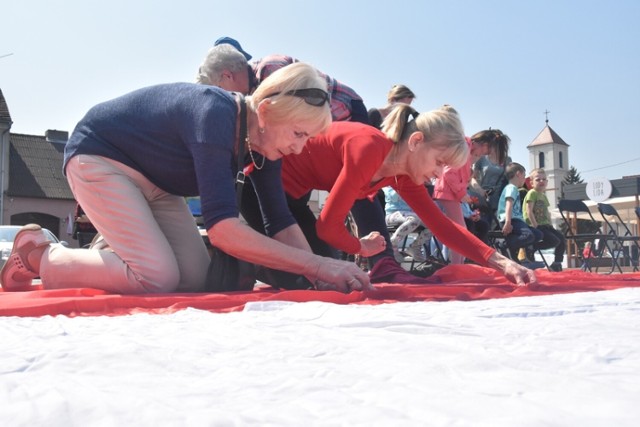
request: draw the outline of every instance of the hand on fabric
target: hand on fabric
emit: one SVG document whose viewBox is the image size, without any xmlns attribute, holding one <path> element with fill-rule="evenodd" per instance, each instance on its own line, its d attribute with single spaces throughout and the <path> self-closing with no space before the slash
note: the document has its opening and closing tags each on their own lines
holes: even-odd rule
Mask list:
<svg viewBox="0 0 640 427">
<path fill-rule="evenodd" d="M 512 260 L 503 256 L 497 252 L 493 252 L 495 253 L 489 258 L 488 262 L 490 266 L 498 271 L 502 272 L 503 275 L 512 282 L 519 286 L 526 286 L 524 285 L 534 286 L 539 285 L 534 271 L 526 268 Z"/>
<path fill-rule="evenodd" d="M 375 231 L 365 236 L 360 239 L 361 246 L 360 255 L 365 257 L 369 257 L 377 254 L 383 251 L 386 246 L 386 242 L 383 236 L 379 232 Z"/>
<path fill-rule="evenodd" d="M 330 258 L 324 258 L 318 268 L 316 277 L 314 281 L 317 290 L 333 290 L 341 292 L 348 293 L 354 290 L 373 290 L 375 289 L 371 284 L 368 274 L 365 272 L 354 263 Z"/>
</svg>

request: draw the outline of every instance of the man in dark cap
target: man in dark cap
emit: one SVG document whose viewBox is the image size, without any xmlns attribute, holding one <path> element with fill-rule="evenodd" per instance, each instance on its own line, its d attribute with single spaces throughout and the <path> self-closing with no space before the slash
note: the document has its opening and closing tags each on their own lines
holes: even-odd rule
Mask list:
<svg viewBox="0 0 640 427">
<path fill-rule="evenodd" d="M 232 38 L 225 36 L 226 37 L 222 37 L 215 41 L 214 46 L 217 46 L 221 44 L 228 44 L 232 46 L 241 53 L 243 54 L 247 61 L 251 60 L 253 58 L 250 54 L 243 50 L 239 42 L 236 40 Z"/>
<path fill-rule="evenodd" d="M 247 94 L 253 91 L 257 85 L 276 70 L 292 63 L 298 62 L 298 59 L 283 55 L 270 55 L 252 62 L 248 63 L 252 56 L 244 50 L 238 41 L 230 37 L 225 36 L 216 40 L 199 69 L 197 79 L 199 83 L 219 86 L 226 90 L 241 92 Z M 327 80 L 328 90 L 331 97 L 331 107 L 333 121 L 356 121 L 368 124 L 368 114 L 362 98 L 350 87 L 319 71 L 322 76 Z M 230 46 L 242 55 L 235 55 Z M 249 67 L 249 74 L 247 82 L 246 67 Z"/>
</svg>

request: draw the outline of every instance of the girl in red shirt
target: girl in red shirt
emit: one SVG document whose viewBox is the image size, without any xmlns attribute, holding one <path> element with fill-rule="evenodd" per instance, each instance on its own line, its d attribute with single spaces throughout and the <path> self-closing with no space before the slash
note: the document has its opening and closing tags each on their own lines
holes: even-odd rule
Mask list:
<svg viewBox="0 0 640 427">
<path fill-rule="evenodd" d="M 301 154 L 284 156 L 282 174 L 284 187 L 289 199 L 306 201 L 312 190 L 327 190 L 329 194 L 315 225 L 318 237 L 330 245 L 343 251 L 368 257 L 383 251 L 387 243 L 381 233 L 372 233 L 360 239 L 353 236 L 345 227 L 345 219 L 357 199 L 373 199 L 380 188 L 390 186 L 396 190 L 426 225 L 443 244 L 482 265 L 491 266 L 519 285 L 538 282 L 534 273 L 500 254 L 480 241 L 463 227 L 453 223 L 444 215 L 429 196 L 424 184 L 441 175 L 445 166 L 457 168 L 466 163 L 469 151 L 458 115 L 443 109 L 420 114 L 409 105 L 399 104 L 387 117 L 383 124 L 384 133 L 370 126 L 352 122 L 334 122 L 326 132 L 309 139 Z M 378 204 L 371 203 L 371 217 L 384 218 L 384 212 L 372 212 L 383 208 Z M 387 230 L 384 220 L 378 230 Z"/>
</svg>

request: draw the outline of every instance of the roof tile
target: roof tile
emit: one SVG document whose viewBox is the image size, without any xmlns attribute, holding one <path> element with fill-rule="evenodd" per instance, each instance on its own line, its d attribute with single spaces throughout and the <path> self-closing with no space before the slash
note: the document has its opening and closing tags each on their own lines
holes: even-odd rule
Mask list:
<svg viewBox="0 0 640 427">
<path fill-rule="evenodd" d="M 38 136 L 10 133 L 10 162 L 8 196 L 59 199 L 70 199 L 74 198 L 67 181 L 62 171 L 64 144 L 50 142 L 46 140 L 44 136 Z"/>
<path fill-rule="evenodd" d="M 527 147 L 530 147 L 547 144 L 558 144 L 562 145 L 569 146 L 548 124 L 543 129 L 538 135 Z"/>
</svg>

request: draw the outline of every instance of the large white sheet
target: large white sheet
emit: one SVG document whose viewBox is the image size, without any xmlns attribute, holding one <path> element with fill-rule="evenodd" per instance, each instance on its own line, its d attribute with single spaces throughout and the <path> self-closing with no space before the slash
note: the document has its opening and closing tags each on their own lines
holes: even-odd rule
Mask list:
<svg viewBox="0 0 640 427">
<path fill-rule="evenodd" d="M 0 425 L 7 426 L 244 425 L 481 426 L 635 426 L 640 425 L 640 288 L 629 288 L 612 291 L 464 302 L 430 302 L 343 306 L 324 303 L 250 303 L 244 312 L 219 314 L 190 309 L 168 315 L 139 314 L 119 317 L 86 317 L 0 318 Z"/>
</svg>

